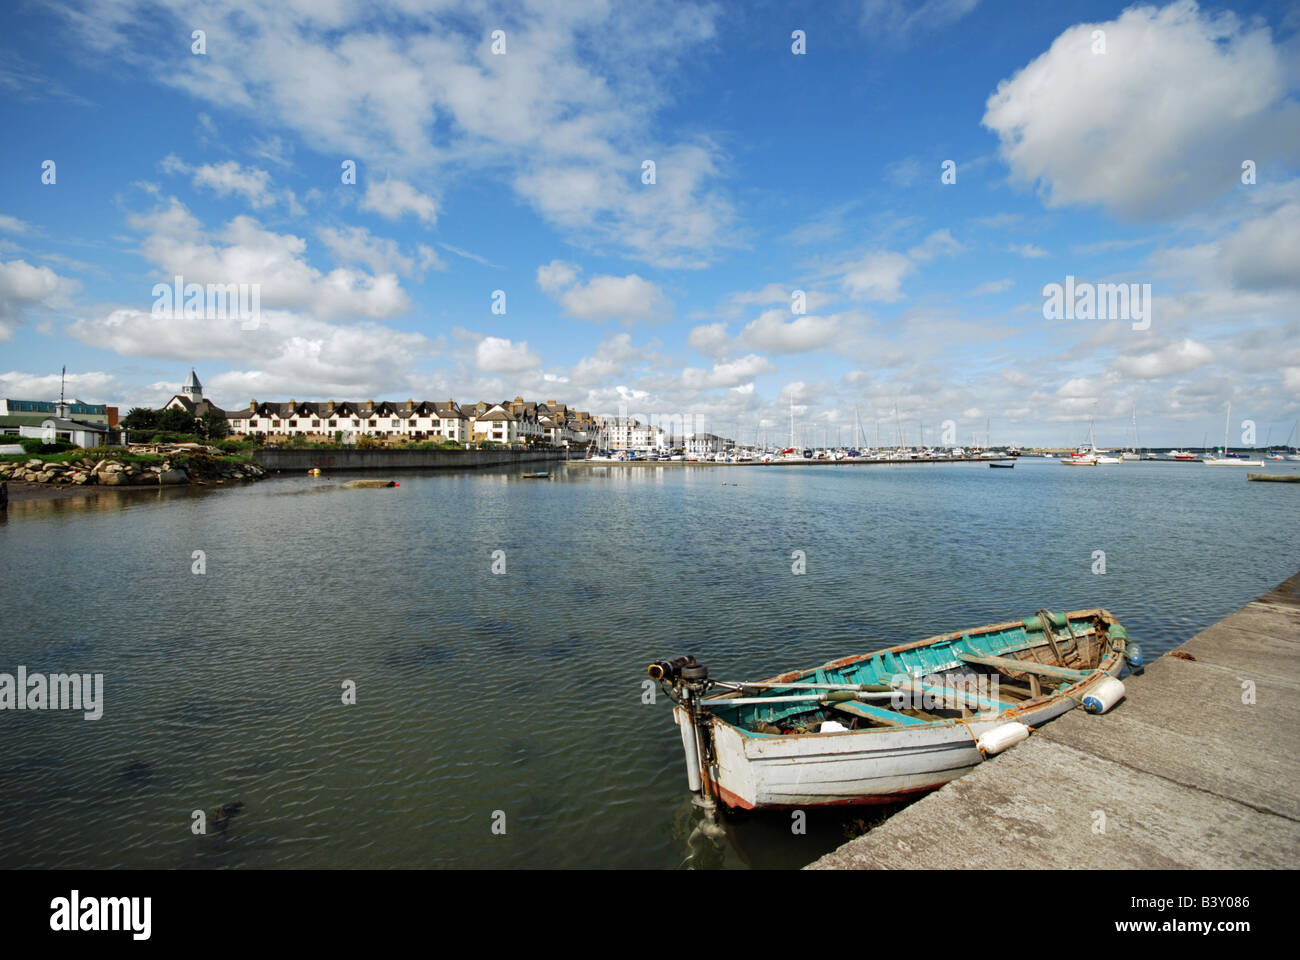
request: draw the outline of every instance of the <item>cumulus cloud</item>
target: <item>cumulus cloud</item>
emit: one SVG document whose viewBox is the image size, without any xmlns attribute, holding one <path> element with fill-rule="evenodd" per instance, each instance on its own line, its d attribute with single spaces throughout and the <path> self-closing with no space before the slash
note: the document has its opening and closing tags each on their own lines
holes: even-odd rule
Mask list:
<svg viewBox="0 0 1300 960">
<path fill-rule="evenodd" d="M 886 251 L 868 254 L 847 267 L 842 274 L 842 285 L 848 294 L 861 300 L 892 302 L 902 299 L 901 283 L 916 267 L 908 257 L 898 253 Z"/>
<path fill-rule="evenodd" d="M 1129 356 L 1116 357 L 1115 368 L 1124 376 L 1137 379 L 1154 379 L 1186 373 L 1212 362 L 1215 357 L 1214 351 L 1208 346 L 1190 339 L 1185 339 L 1179 342 L 1170 344 L 1160 349 Z"/>
<path fill-rule="evenodd" d="M 745 327 L 740 335 L 740 340 L 753 348 L 775 353 L 799 353 L 819 349 L 832 343 L 840 332 L 840 325 L 834 317 L 823 317 L 812 315 L 792 315 L 789 311 L 778 308 L 766 311 Z"/>
<path fill-rule="evenodd" d="M 403 180 L 389 178 L 382 181 L 370 181 L 360 203 L 360 209 L 374 212 L 390 220 L 397 220 L 409 213 L 429 227 L 437 224 L 437 207 L 434 200 Z"/>
<path fill-rule="evenodd" d="M 987 101 L 983 124 L 997 134 L 1014 182 L 1037 184 L 1048 206 L 1099 205 L 1124 218 L 1158 218 L 1186 213 L 1239 183 L 1243 144 L 1251 145 L 1252 158 L 1261 164 L 1289 150 L 1300 136 L 1300 107 L 1287 98 L 1288 82 L 1284 52 L 1273 44 L 1266 25 L 1245 25 L 1231 13 L 1203 14 L 1192 0 L 1179 0 L 1164 7 L 1134 6 L 1112 21 L 1071 26 L 1042 54 L 1011 78 L 1001 82 Z M 1094 30 L 1104 31 L 1106 54 L 1092 53 Z"/>
<path fill-rule="evenodd" d="M 557 260 L 538 268 L 537 279 L 540 288 L 558 301 L 566 314 L 580 320 L 599 322 L 613 319 L 626 324 L 654 322 L 664 318 L 671 312 L 671 304 L 656 285 L 635 274 L 625 276 L 597 275 L 585 284 L 577 279 L 582 268 Z"/>
<path fill-rule="evenodd" d="M 150 213 L 130 217 L 130 225 L 146 233 L 141 250 L 160 269 L 163 282 L 170 282 L 175 275 L 181 275 L 187 283 L 239 283 L 259 285 L 262 307 L 308 310 L 321 317 L 351 316 L 382 320 L 405 312 L 411 303 L 393 273 L 370 274 L 343 267 L 324 273 L 310 265 L 306 259 L 307 243 L 302 237 L 265 230 L 256 219 L 238 215 L 211 236 L 183 204 L 174 199 Z M 372 248 L 367 256 L 373 260 L 384 252 Z M 344 243 L 347 238 L 341 235 L 331 238 Z"/>
<path fill-rule="evenodd" d="M 175 155 L 171 153 L 162 160 L 161 167 L 165 173 L 191 176 L 193 186 L 210 188 L 220 196 L 240 195 L 255 208 L 271 206 L 276 200 L 270 188 L 270 177 L 266 171 L 256 168 L 246 168 L 233 161 L 195 166 L 191 166 Z"/>
<path fill-rule="evenodd" d="M 1164 251 L 1153 258 L 1157 264 L 1198 278 L 1208 275 L 1241 291 L 1279 291 L 1300 289 L 1300 203 L 1290 202 L 1244 222 L 1236 229 L 1209 243 Z"/>
<path fill-rule="evenodd" d="M 205 103 L 245 113 L 300 137 L 312 149 L 332 156 L 362 158 L 394 176 L 367 187 L 365 206 L 394 217 L 409 213 L 432 226 L 436 205 L 409 183 L 436 183 L 466 170 L 501 183 L 577 244 L 615 247 L 645 261 L 666 266 L 703 267 L 717 249 L 738 243 L 733 207 L 718 185 L 727 158 L 717 145 L 701 136 L 690 140 L 658 137 L 655 120 L 675 93 L 676 63 L 712 40 L 721 10 L 715 5 L 655 7 L 633 4 L 532 5 L 517 13 L 482 4 L 440 3 L 416 11 L 407 0 L 377 0 L 363 9 L 343 4 L 238 4 L 212 8 L 204 15 L 209 37 L 238 38 L 240 57 L 184 58 L 163 63 L 146 54 L 153 30 L 190 32 L 190 13 L 140 0 L 126 0 L 67 15 L 75 36 L 99 55 L 112 55 Z M 492 56 L 490 33 L 508 23 L 508 56 Z M 641 160 L 654 159 L 659 172 L 654 185 L 640 182 Z"/>
<path fill-rule="evenodd" d="M 688 343 L 703 354 L 712 357 L 719 356 L 725 352 L 729 343 L 729 337 L 726 324 L 721 322 L 710 324 L 694 327 L 688 336 Z"/>
<path fill-rule="evenodd" d="M 755 354 L 751 354 L 741 358 L 716 364 L 709 370 L 694 368 L 684 368 L 681 378 L 683 385 L 690 389 L 709 389 L 721 387 L 734 387 L 753 380 L 757 376 L 773 372 L 777 369 L 767 359 Z"/>
<path fill-rule="evenodd" d="M 489 336 L 483 338 L 477 346 L 475 354 L 476 365 L 480 371 L 491 373 L 517 373 L 539 367 L 541 363 L 540 358 L 530 350 L 526 341 L 516 343 L 509 339 Z"/>
<path fill-rule="evenodd" d="M 53 306 L 59 301 L 62 287 L 69 285 L 69 281 L 62 278 L 48 267 L 35 267 L 22 259 L 8 262 L 0 262 L 0 342 L 9 339 L 12 335 L 10 323 L 19 320 L 28 309 L 44 306 Z"/>
</svg>

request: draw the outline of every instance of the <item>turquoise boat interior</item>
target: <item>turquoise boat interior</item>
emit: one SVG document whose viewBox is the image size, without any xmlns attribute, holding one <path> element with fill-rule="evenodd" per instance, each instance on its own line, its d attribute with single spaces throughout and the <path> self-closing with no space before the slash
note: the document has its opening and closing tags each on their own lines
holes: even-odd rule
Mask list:
<svg viewBox="0 0 1300 960">
<path fill-rule="evenodd" d="M 755 686 L 700 701 L 709 714 L 751 736 L 780 736 L 821 732 L 820 725 L 832 719 L 848 730 L 918 726 L 1014 708 L 1029 701 L 1051 696 L 1095 674 L 1116 651 L 1111 647 L 1126 638 L 1122 627 L 1097 610 L 1057 615 L 1045 611 L 1025 620 L 946 635 L 928 641 L 841 660 L 804 672 L 784 674 Z M 800 688 L 794 684 L 841 685 L 857 687 L 857 692 Z M 974 699 L 941 696 L 954 688 L 969 691 Z M 915 696 L 891 696 L 900 683 Z M 913 706 L 928 692 L 925 710 Z M 1043 629 L 1044 618 L 1051 622 L 1050 634 Z M 791 702 L 790 697 L 808 698 Z"/>
</svg>

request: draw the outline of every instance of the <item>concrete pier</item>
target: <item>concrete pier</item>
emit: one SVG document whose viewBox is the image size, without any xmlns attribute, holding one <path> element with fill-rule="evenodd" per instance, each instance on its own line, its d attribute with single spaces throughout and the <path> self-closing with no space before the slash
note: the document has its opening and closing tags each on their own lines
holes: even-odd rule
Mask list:
<svg viewBox="0 0 1300 960">
<path fill-rule="evenodd" d="M 877 827 L 810 864 L 810 869 L 881 868 L 895 869 L 1294 868 L 1300 857 L 1300 578 L 1299 574 L 1150 664 L 1143 675 L 1126 678 L 1127 697 L 1109 713 L 1098 717 L 1077 709 L 1037 730 L 1029 740 L 915 803 Z"/>
</svg>

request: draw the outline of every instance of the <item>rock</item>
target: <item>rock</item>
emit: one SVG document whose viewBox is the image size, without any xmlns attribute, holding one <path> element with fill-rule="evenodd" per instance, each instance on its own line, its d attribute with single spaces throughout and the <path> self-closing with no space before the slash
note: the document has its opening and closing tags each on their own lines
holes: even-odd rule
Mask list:
<svg viewBox="0 0 1300 960">
<path fill-rule="evenodd" d="M 182 469 L 173 469 L 159 472 L 159 479 L 161 484 L 174 484 L 185 483 L 190 480 L 186 471 Z"/>
<path fill-rule="evenodd" d="M 98 482 L 103 485 L 124 485 L 129 482 L 128 474 L 121 472 L 107 471 L 98 475 Z"/>
<path fill-rule="evenodd" d="M 43 466 L 44 462 L 38 459 L 30 459 L 23 465 L 28 469 L 39 468 Z"/>
</svg>

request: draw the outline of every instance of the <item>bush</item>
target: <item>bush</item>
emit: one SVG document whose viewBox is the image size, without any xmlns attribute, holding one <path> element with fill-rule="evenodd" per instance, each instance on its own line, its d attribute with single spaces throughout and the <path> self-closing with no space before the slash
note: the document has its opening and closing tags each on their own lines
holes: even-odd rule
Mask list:
<svg viewBox="0 0 1300 960">
<path fill-rule="evenodd" d="M 16 443 L 22 446 L 25 453 L 32 454 L 47 454 L 64 453 L 79 449 L 76 445 L 65 439 L 58 439 L 52 443 L 46 443 L 40 438 L 11 436 L 5 435 L 0 440 L 2 444 Z"/>
</svg>

